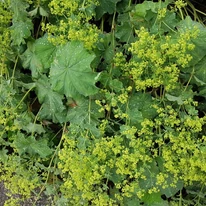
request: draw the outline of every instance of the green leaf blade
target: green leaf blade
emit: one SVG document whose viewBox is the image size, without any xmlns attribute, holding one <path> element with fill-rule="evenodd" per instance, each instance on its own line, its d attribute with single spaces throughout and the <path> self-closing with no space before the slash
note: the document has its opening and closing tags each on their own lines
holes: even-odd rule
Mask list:
<svg viewBox="0 0 206 206">
<path fill-rule="evenodd" d="M 114 13 L 116 9 L 116 4 L 121 0 L 99 0 L 99 4 L 96 9 L 96 15 L 97 19 L 100 19 L 105 13 L 109 13 L 110 14 Z"/>
<path fill-rule="evenodd" d="M 149 94 L 145 93 L 137 93 L 130 98 L 127 111 L 129 115 L 131 125 L 134 125 L 138 127 L 140 126 L 140 124 L 145 118 L 152 119 L 157 115 L 156 111 L 151 105 L 155 103 L 155 102 Z"/>
<path fill-rule="evenodd" d="M 29 37 L 30 37 L 32 28 L 33 28 L 33 25 L 30 19 L 25 20 L 27 21 L 16 21 L 12 23 L 14 24 L 10 27 L 11 31 L 11 36 L 13 41 L 13 45 L 15 45 L 19 46 L 21 44 L 25 44 L 25 39 Z"/>
<path fill-rule="evenodd" d="M 44 69 L 46 69 L 50 68 L 51 64 L 53 61 L 56 51 L 56 46 L 55 46 L 51 43 L 50 43 L 48 39 L 48 35 L 47 34 L 37 40 L 36 41 L 34 47 L 34 53 L 39 60 L 42 64 Z"/>
<path fill-rule="evenodd" d="M 60 47 L 57 52 L 55 59 L 51 67 L 50 73 L 52 88 L 56 91 L 66 95 L 67 97 L 71 97 L 75 98 L 78 95 L 88 96 L 96 93 L 97 89 L 95 85 L 96 77 L 97 75 L 91 70 L 90 65 L 93 59 L 94 59 L 94 55 L 87 52 L 84 48 L 82 43 L 78 42 L 69 42 L 64 46 Z"/>
<path fill-rule="evenodd" d="M 48 37 L 49 36 L 45 35 L 44 36 L 36 40 L 37 41 L 29 42 L 27 44 L 28 48 L 27 49 L 21 56 L 21 58 L 23 62 L 23 66 L 24 68 L 28 68 L 31 70 L 33 79 L 34 78 L 37 78 L 42 74 L 47 72 L 50 67 L 52 62 L 53 62 L 54 56 L 56 52 L 56 48 L 53 44 L 48 41 Z"/>
<path fill-rule="evenodd" d="M 45 139 L 36 140 L 34 136 L 25 137 L 22 133 L 18 133 L 17 138 L 14 140 L 13 145 L 17 150 L 20 155 L 22 155 L 26 153 L 31 154 L 29 155 L 37 154 L 41 157 L 44 158 L 48 156 L 52 153 L 52 148 L 51 150 L 47 144 L 47 139 L 43 138 Z"/>
<path fill-rule="evenodd" d="M 42 104 L 41 108 L 41 112 L 40 110 L 39 115 L 42 119 L 52 119 L 54 123 L 55 122 L 64 122 L 64 113 L 66 109 L 62 102 L 63 96 L 58 93 L 53 91 L 51 88 L 51 86 L 47 77 L 46 76 L 42 76 L 36 83 L 36 90 L 39 101 Z"/>
</svg>

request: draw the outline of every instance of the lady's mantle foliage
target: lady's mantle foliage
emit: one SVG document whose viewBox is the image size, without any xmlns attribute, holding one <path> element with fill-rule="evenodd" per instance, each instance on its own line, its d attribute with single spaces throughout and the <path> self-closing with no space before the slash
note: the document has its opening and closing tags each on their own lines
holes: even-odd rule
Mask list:
<svg viewBox="0 0 206 206">
<path fill-rule="evenodd" d="M 56 55 L 52 64 L 51 63 L 50 75 L 51 83 L 54 90 L 58 92 L 66 95 L 66 97 L 70 97 L 75 98 L 78 94 L 85 96 L 94 95 L 98 91 L 95 85 L 97 73 L 92 72 L 90 65 L 95 56 L 91 54 L 84 48 L 82 43 L 73 41 L 66 44 L 67 45 L 60 46 L 57 50 Z"/>
<path fill-rule="evenodd" d="M 24 68 L 28 68 L 31 70 L 33 79 L 34 78 L 39 78 L 42 73 L 47 73 L 49 68 L 51 67 L 51 63 L 53 62 L 54 56 L 56 53 L 56 46 L 55 46 L 51 43 L 48 40 L 48 35 L 44 35 L 43 37 L 36 39 L 38 40 L 28 41 L 27 46 L 27 50 L 22 54 L 21 58 L 23 62 L 22 63 L 22 64 Z"/>
</svg>

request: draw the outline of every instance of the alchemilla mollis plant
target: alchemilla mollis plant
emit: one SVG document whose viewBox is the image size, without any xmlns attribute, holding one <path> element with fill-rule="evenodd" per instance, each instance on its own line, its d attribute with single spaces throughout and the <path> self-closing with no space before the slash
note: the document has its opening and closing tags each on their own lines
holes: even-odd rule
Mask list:
<svg viewBox="0 0 206 206">
<path fill-rule="evenodd" d="M 74 1 L 52 0 L 0 0 L 0 143 L 0 179 L 8 190 L 8 198 L 4 206 L 20 205 L 32 197 L 32 205 L 38 205 L 38 200 L 44 195 L 49 205 L 59 206 L 66 205 L 122 206 L 155 205 L 163 206 L 206 205 L 206 118 L 205 114 L 206 84 L 205 66 L 206 62 L 206 29 L 204 23 L 205 14 L 194 7 L 190 1 L 177 0 L 155 1 L 109 0 L 78 0 Z"/>
</svg>

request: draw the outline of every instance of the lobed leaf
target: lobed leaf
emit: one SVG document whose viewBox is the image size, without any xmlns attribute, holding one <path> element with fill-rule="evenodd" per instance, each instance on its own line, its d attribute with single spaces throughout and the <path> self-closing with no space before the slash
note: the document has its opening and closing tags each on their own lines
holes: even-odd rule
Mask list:
<svg viewBox="0 0 206 206">
<path fill-rule="evenodd" d="M 45 139 L 36 140 L 35 137 L 31 136 L 30 136 L 26 138 L 21 134 L 19 133 L 13 143 L 14 146 L 17 150 L 20 155 L 27 153 L 31 154 L 37 154 L 41 157 L 44 158 L 51 154 L 52 153 L 52 149 L 49 148 L 47 144 L 47 140 Z"/>
<path fill-rule="evenodd" d="M 106 13 L 107 13 L 111 14 L 115 12 L 116 8 L 116 4 L 122 0 L 99 0 L 99 4 L 96 9 L 96 18 L 99 19 Z"/>
<path fill-rule="evenodd" d="M 26 39 L 31 36 L 31 31 L 33 27 L 33 25 L 30 19 L 25 20 L 27 21 L 13 21 L 13 25 L 10 28 L 12 32 L 11 33 L 12 38 L 13 42 L 12 41 L 13 45 L 15 45 L 19 46 L 21 44 L 25 44 L 25 39 Z"/>
<path fill-rule="evenodd" d="M 127 111 L 130 119 L 130 123 L 137 126 L 146 118 L 151 119 L 153 118 L 157 115 L 156 111 L 152 106 L 153 103 L 154 105 L 154 102 L 152 98 L 149 94 L 145 93 L 137 93 L 130 98 Z"/>
<path fill-rule="evenodd" d="M 65 45 L 58 48 L 57 51 L 56 56 L 53 63 L 52 62 L 50 73 L 52 88 L 59 93 L 64 94 L 68 97 L 72 97 L 74 98 L 78 95 L 88 96 L 94 94 L 98 91 L 95 85 L 97 75 L 91 70 L 90 65 L 95 56 L 91 54 L 84 48 L 82 43 L 73 41 L 75 42 L 70 42 Z"/>
<path fill-rule="evenodd" d="M 21 58 L 23 62 L 23 67 L 25 68 L 29 68 L 32 72 L 32 77 L 34 78 L 38 78 L 42 73 L 46 73 L 48 69 L 53 61 L 56 50 L 56 48 L 53 44 L 48 41 L 48 37 L 49 36 L 45 35 L 44 36 L 38 39 L 34 42 L 28 42 L 27 45 L 28 47 L 26 51 L 22 54 Z"/>
<path fill-rule="evenodd" d="M 36 81 L 36 90 L 39 101 L 42 105 L 40 110 L 39 115 L 42 119 L 52 119 L 54 123 L 55 122 L 64 122 L 65 120 L 65 113 L 66 109 L 62 102 L 63 96 L 56 92 L 51 89 L 51 86 L 47 77 L 45 76 L 43 76 Z"/>
<path fill-rule="evenodd" d="M 178 23 L 177 27 L 180 32 L 184 32 L 188 30 L 192 30 L 196 29 L 199 31 L 198 34 L 197 38 L 193 39 L 192 38 L 192 42 L 195 46 L 195 48 L 191 51 L 189 52 L 192 56 L 193 57 L 189 64 L 189 66 L 193 66 L 203 59 L 206 55 L 206 30 L 204 26 L 199 23 L 192 20 L 191 17 L 187 16 L 186 18 Z"/>
</svg>

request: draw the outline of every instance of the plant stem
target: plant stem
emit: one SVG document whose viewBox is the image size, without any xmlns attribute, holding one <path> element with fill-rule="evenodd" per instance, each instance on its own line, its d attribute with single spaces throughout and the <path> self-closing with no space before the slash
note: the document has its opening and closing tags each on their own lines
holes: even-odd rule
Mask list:
<svg viewBox="0 0 206 206">
<path fill-rule="evenodd" d="M 191 73 L 190 77 L 184 89 L 185 92 L 186 90 L 189 85 L 190 81 L 191 81 L 194 74 L 194 66 L 193 69 Z"/>
<path fill-rule="evenodd" d="M 182 190 L 180 190 L 180 193 L 179 202 L 178 206 L 182 206 Z"/>
<path fill-rule="evenodd" d="M 16 110 L 24 100 L 29 93 L 34 87 L 34 86 L 30 88 L 23 97 L 15 108 L 14 110 Z"/>
<path fill-rule="evenodd" d="M 18 61 L 18 57 L 19 58 L 17 55 L 14 66 L 12 73 L 11 82 L 11 83 L 13 87 L 14 77 L 15 73 Z"/>
</svg>

